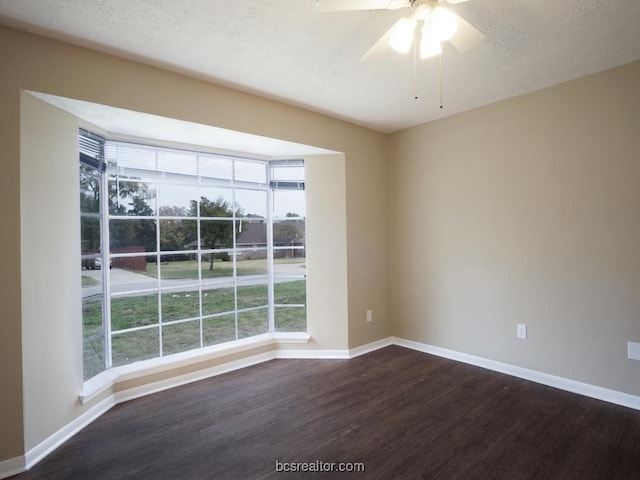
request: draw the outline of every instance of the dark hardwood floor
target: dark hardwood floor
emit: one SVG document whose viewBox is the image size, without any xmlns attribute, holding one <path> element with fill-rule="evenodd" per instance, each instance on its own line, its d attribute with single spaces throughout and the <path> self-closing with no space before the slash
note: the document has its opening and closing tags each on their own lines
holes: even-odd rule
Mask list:
<svg viewBox="0 0 640 480">
<path fill-rule="evenodd" d="M 437 357 L 393 346 L 350 360 L 276 360 L 118 405 L 82 431 L 28 472 L 12 478 L 16 480 L 57 479 L 99 480 L 104 479 L 266 479 L 277 478 L 466 479 L 492 479 L 627 480 L 640 479 L 640 412 Z M 276 473 L 276 462 L 363 462 L 365 473 Z"/>
</svg>

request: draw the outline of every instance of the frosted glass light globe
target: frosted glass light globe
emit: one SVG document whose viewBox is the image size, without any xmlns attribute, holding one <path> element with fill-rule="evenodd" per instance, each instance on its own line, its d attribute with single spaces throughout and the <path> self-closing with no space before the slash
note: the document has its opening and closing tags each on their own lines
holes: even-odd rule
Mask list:
<svg viewBox="0 0 640 480">
<path fill-rule="evenodd" d="M 458 21 L 455 15 L 449 10 L 443 7 L 436 7 L 432 13 L 430 21 L 430 28 L 434 35 L 441 41 L 449 40 L 456 32 L 458 28 Z"/>
</svg>

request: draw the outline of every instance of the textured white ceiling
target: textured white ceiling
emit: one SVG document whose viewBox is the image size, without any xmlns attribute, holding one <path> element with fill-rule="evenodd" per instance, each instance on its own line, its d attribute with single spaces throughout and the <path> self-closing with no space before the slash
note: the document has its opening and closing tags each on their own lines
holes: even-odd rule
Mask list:
<svg viewBox="0 0 640 480">
<path fill-rule="evenodd" d="M 0 23 L 174 70 L 319 111 L 385 132 L 391 132 L 640 59 L 640 0 L 471 0 L 451 7 L 485 34 L 487 38 L 474 49 L 462 55 L 447 44 L 442 58 L 444 109 L 439 108 L 439 59 L 418 62 L 418 100 L 414 99 L 412 57 L 389 53 L 372 62 L 360 62 L 360 57 L 406 10 L 315 13 L 313 0 L 0 0 Z"/>
</svg>

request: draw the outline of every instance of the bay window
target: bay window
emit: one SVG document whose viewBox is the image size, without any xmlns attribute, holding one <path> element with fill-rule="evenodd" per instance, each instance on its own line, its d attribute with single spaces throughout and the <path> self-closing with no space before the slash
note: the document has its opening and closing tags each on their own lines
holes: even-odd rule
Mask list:
<svg viewBox="0 0 640 480">
<path fill-rule="evenodd" d="M 299 159 L 268 161 L 108 140 L 81 130 L 81 162 L 80 166 L 82 253 L 84 355 L 85 379 L 104 369 L 267 333 L 306 331 L 306 284 L 304 163 Z M 93 167 L 82 161 L 83 144 L 89 139 L 98 145 Z"/>
</svg>

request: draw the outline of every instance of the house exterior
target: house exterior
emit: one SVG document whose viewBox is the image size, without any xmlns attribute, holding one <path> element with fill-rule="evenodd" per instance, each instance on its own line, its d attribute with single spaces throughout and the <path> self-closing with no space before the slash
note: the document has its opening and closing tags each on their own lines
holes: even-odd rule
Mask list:
<svg viewBox="0 0 640 480">
<path fill-rule="evenodd" d="M 305 223 L 303 219 L 293 220 L 289 220 L 274 221 L 273 226 L 273 238 L 274 248 L 278 248 L 274 253 L 275 258 L 284 258 L 305 257 L 304 247 Z M 247 222 L 242 222 L 242 229 L 238 235 L 237 242 L 238 247 L 244 250 L 240 254 L 240 258 L 245 259 L 265 258 L 266 253 L 263 249 L 267 247 L 267 224 L 263 221 L 251 221 Z"/>
</svg>

